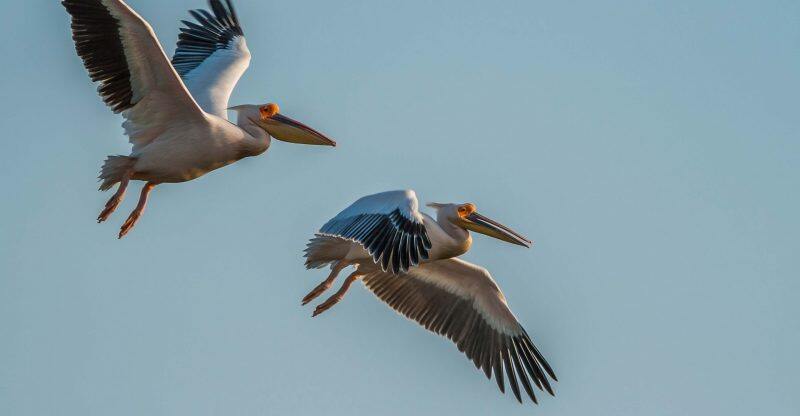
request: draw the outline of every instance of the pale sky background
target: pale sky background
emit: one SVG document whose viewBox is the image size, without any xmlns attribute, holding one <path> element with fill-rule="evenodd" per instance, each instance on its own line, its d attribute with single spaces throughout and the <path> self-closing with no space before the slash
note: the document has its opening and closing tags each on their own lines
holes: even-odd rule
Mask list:
<svg viewBox="0 0 800 416">
<path fill-rule="evenodd" d="M 109 194 L 97 192 L 96 176 L 105 155 L 129 152 L 117 117 L 104 107 L 74 51 L 66 11 L 55 1 L 3 2 L 2 11 L 0 139 L 0 341 L 0 415 L 196 415 L 357 414 L 560 415 L 800 415 L 800 243 L 800 80 L 800 3 L 795 1 L 575 2 L 505 1 L 236 1 L 253 56 L 252 66 L 233 95 L 232 104 L 277 101 L 285 112 L 329 134 L 341 144 L 336 150 L 275 143 L 266 156 L 249 159 L 189 183 L 157 187 L 142 222 L 121 242 L 116 231 L 134 205 L 139 183 L 107 224 L 94 223 Z M 537 241 L 531 251 L 479 236 L 466 258 L 488 268 L 505 292 L 514 311 L 558 373 L 557 397 L 542 397 L 540 406 L 518 405 L 510 394 L 504 396 L 449 343 L 390 311 L 358 284 L 341 304 L 317 319 L 298 300 L 327 274 L 304 270 L 300 254 L 312 232 L 353 200 L 370 192 L 414 188 L 423 202 L 474 202 L 484 212 Z M 129 0 L 154 27 L 170 55 L 186 9 L 204 6 L 203 0 Z"/>
</svg>

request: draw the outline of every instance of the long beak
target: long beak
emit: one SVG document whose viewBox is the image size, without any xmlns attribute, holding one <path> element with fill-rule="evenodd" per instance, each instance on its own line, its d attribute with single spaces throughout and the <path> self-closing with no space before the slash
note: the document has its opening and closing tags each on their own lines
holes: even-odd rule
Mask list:
<svg viewBox="0 0 800 416">
<path fill-rule="evenodd" d="M 474 212 L 463 218 L 464 227 L 470 230 L 492 237 L 514 244 L 530 248 L 533 243 L 526 238 L 507 227 L 476 212 Z"/>
<path fill-rule="evenodd" d="M 266 131 L 275 139 L 287 142 L 299 144 L 313 145 L 336 146 L 336 142 L 330 139 L 323 134 L 309 127 L 302 123 L 280 114 L 276 114 L 271 117 L 261 120 L 261 124 Z"/>
</svg>

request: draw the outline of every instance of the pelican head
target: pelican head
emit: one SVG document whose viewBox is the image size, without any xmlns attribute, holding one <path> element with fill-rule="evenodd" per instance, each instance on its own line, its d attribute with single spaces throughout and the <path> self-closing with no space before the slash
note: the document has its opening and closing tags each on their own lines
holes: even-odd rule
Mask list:
<svg viewBox="0 0 800 416">
<path fill-rule="evenodd" d="M 475 205 L 471 203 L 459 204 L 448 204 L 432 203 L 427 205 L 437 210 L 440 218 L 442 217 L 453 224 L 461 228 L 479 233 L 514 244 L 530 248 L 532 244 L 532 242 L 518 233 L 499 223 L 478 213 Z"/>
<path fill-rule="evenodd" d="M 272 137 L 281 141 L 299 144 L 313 145 L 336 146 L 336 142 L 330 139 L 323 134 L 302 123 L 292 119 L 282 114 L 278 105 L 274 103 L 269 103 L 264 105 L 242 105 L 229 108 L 239 113 L 240 118 L 245 117 L 255 124 L 263 129 Z"/>
</svg>

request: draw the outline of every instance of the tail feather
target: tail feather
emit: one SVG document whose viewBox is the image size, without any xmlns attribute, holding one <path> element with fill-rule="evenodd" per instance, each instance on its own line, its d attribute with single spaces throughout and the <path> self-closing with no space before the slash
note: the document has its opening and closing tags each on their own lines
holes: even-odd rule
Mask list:
<svg viewBox="0 0 800 416">
<path fill-rule="evenodd" d="M 346 256 L 351 246 L 348 241 L 336 237 L 320 235 L 318 234 L 310 240 L 305 251 L 306 260 L 305 265 L 307 269 L 318 269 L 342 259 Z"/>
<path fill-rule="evenodd" d="M 103 165 L 99 177 L 102 182 L 98 190 L 107 191 L 122 179 L 123 175 L 131 170 L 136 162 L 136 158 L 133 157 L 117 155 L 118 156 L 108 156 Z"/>
</svg>

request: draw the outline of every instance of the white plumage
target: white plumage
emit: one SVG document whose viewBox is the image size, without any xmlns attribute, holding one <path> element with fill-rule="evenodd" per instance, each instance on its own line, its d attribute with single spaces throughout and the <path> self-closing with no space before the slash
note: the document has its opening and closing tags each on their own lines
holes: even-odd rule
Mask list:
<svg viewBox="0 0 800 416">
<path fill-rule="evenodd" d="M 389 191 L 363 197 L 358 200 L 337 215 L 331 222 L 354 217 L 365 213 L 388 214 L 395 210 L 399 210 L 402 215 L 407 219 L 418 223 L 422 223 L 422 216 L 419 211 L 419 203 L 416 194 L 413 190 L 400 190 L 396 191 Z"/>
<path fill-rule="evenodd" d="M 106 220 L 122 200 L 130 180 L 145 181 L 139 203 L 120 230 L 120 239 L 132 228 L 144 210 L 149 193 L 158 184 L 188 181 L 243 158 L 261 154 L 269 148 L 271 137 L 293 143 L 334 146 L 335 142 L 307 126 L 281 114 L 277 104 L 236 106 L 238 117 L 234 126 L 226 117 L 229 97 L 236 84 L 249 65 L 250 55 L 240 24 L 230 1 L 209 0 L 213 13 L 203 10 L 190 11 L 196 22 L 185 21 L 172 64 L 168 59 L 149 24 L 121 0 L 63 0 L 63 4 L 72 18 L 72 31 L 76 49 L 104 101 L 125 119 L 123 128 L 133 146 L 129 156 L 109 156 L 101 171 L 101 190 L 108 190 L 119 182 L 119 188 L 98 218 L 99 223 Z"/>
<path fill-rule="evenodd" d="M 228 47 L 217 50 L 203 62 L 200 66 L 184 75 L 183 79 L 187 87 L 202 108 L 207 112 L 226 119 L 229 99 L 236 85 L 249 66 L 251 56 L 243 36 L 238 36 L 233 39 Z"/>
<path fill-rule="evenodd" d="M 359 280 L 387 305 L 431 331 L 449 338 L 490 378 L 494 376 L 502 392 L 507 380 L 517 399 L 521 401 L 520 384 L 532 401 L 537 401 L 531 383 L 553 395 L 548 377 L 557 380 L 553 371 L 509 308 L 502 292 L 486 269 L 456 258 L 469 250 L 472 240 L 469 231 L 474 231 L 529 248 L 531 242 L 509 228 L 478 213 L 474 204 L 428 204 L 437 211 L 436 219 L 418 210 L 419 204 L 413 190 L 378 193 L 359 199 L 324 225 L 306 248 L 306 267 L 319 268 L 330 265 L 332 270 L 329 276 L 302 300 L 305 305 L 329 289 L 340 272 L 350 265 L 356 269 L 346 278 L 341 290 L 315 308 L 314 317 L 341 301 L 353 282 Z"/>
</svg>

